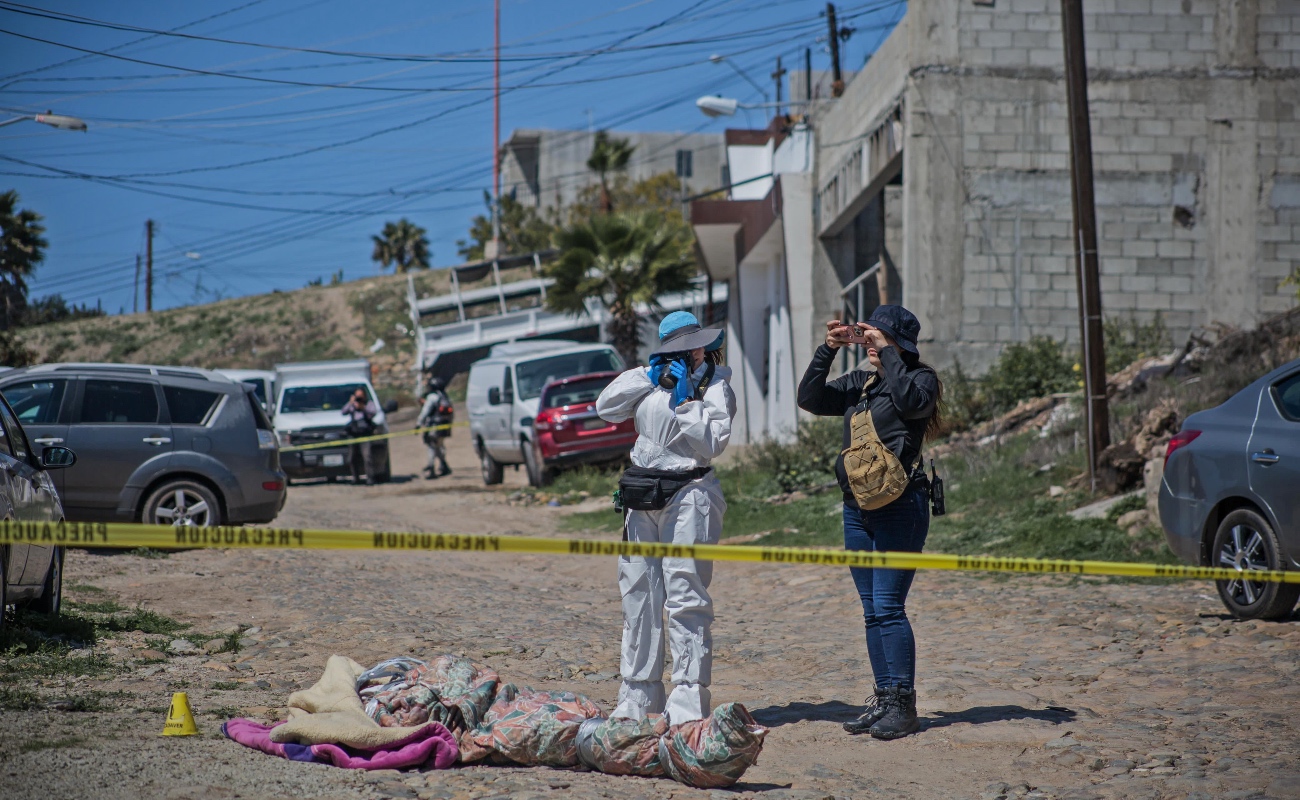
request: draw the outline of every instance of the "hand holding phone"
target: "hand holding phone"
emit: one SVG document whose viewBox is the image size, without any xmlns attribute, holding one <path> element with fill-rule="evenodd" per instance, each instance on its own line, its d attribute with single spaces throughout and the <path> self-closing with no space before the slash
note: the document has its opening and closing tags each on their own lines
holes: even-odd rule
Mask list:
<svg viewBox="0 0 1300 800">
<path fill-rule="evenodd" d="M 866 329 L 859 324 L 855 323 L 846 327 L 847 335 L 845 341 L 856 344 L 867 344 Z"/>
</svg>

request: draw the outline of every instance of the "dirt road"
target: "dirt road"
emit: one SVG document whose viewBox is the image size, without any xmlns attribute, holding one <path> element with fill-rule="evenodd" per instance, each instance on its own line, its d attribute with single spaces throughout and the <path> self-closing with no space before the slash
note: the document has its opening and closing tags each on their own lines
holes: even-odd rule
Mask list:
<svg viewBox="0 0 1300 800">
<path fill-rule="evenodd" d="M 912 614 L 919 641 L 920 734 L 890 744 L 846 735 L 840 729 L 870 688 L 859 607 L 846 571 L 829 568 L 718 563 L 712 590 L 717 604 L 714 701 L 743 701 L 771 731 L 759 763 L 734 792 L 762 798 L 1300 797 L 1300 623 L 1232 622 L 1205 584 L 1148 585 L 1051 577 L 1012 578 L 922 573 L 913 590 Z M 277 760 L 221 739 L 219 720 L 236 714 L 276 720 L 290 691 L 315 681 L 328 655 L 339 652 L 364 663 L 404 654 L 462 653 L 494 665 L 506 681 L 583 692 L 609 708 L 617 692 L 619 613 L 613 560 L 534 556 L 198 551 L 157 559 L 70 553 L 66 581 L 71 599 L 113 597 L 189 622 L 198 633 L 245 627 L 240 653 L 172 655 L 160 662 L 139 633 L 120 634 L 95 648 L 126 666 L 122 674 L 65 685 L 49 680 L 43 691 L 113 691 L 111 712 L 71 713 L 52 710 L 0 713 L 0 796 L 7 798 L 496 797 L 726 797 L 669 782 L 550 770 L 479 767 L 421 774 L 359 773 Z M 416 439 L 399 440 L 394 448 L 396 483 L 372 488 L 321 484 L 294 487 L 280 524 L 554 536 L 562 509 L 509 506 L 504 496 L 523 476 L 509 471 L 504 490 L 483 488 L 461 429 L 452 456 L 453 476 L 432 482 L 415 477 L 424 455 Z M 189 691 L 202 736 L 160 739 L 164 707 L 174 690 Z"/>
</svg>

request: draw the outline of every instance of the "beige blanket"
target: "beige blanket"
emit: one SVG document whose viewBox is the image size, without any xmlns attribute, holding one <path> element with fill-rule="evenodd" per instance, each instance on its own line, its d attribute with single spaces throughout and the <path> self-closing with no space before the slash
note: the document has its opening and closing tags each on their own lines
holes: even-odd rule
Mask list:
<svg viewBox="0 0 1300 800">
<path fill-rule="evenodd" d="M 355 687 L 356 678 L 366 671 L 364 667 L 347 657 L 335 655 L 330 657 L 321 678 L 311 688 L 293 693 L 289 698 L 288 721 L 272 729 L 269 736 L 274 743 L 338 744 L 361 749 L 370 749 L 386 746 L 402 740 L 433 723 L 410 727 L 382 727 L 367 716 Z"/>
</svg>

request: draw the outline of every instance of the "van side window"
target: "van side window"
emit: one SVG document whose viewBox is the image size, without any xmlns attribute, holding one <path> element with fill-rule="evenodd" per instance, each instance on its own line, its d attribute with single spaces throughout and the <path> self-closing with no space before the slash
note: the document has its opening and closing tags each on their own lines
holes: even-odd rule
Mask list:
<svg viewBox="0 0 1300 800">
<path fill-rule="evenodd" d="M 513 380 L 513 371 L 511 367 L 506 366 L 501 393 L 503 402 L 508 403 L 513 402 L 514 397 Z"/>
<path fill-rule="evenodd" d="M 21 422 L 28 424 L 53 424 L 57 422 L 61 403 L 65 393 L 66 379 L 43 379 L 10 384 L 3 389 L 3 393 Z"/>
<path fill-rule="evenodd" d="M 203 425 L 207 423 L 221 397 L 220 393 L 164 385 L 163 389 L 172 424 L 186 424 Z"/>
<path fill-rule="evenodd" d="M 157 423 L 159 414 L 159 406 L 153 384 L 130 381 L 108 380 L 86 380 L 78 422 L 97 424 L 124 424 Z"/>
</svg>

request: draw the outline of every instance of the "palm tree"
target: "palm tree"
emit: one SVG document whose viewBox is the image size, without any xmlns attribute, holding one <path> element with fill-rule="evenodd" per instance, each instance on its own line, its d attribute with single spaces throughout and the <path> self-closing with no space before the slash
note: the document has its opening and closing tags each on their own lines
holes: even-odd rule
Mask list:
<svg viewBox="0 0 1300 800">
<path fill-rule="evenodd" d="M 602 209 L 608 214 L 614 210 L 608 180 L 609 173 L 625 171 L 635 148 L 627 139 L 610 138 L 606 130 L 596 132 L 592 151 L 587 162 L 588 168 L 598 174 L 601 188 Z"/>
<path fill-rule="evenodd" d="M 0 296 L 1 330 L 12 327 L 26 306 L 27 290 L 27 280 L 44 258 L 44 251 L 48 244 L 42 235 L 46 229 L 40 223 L 42 215 L 27 209 L 17 210 L 19 196 L 16 191 L 10 190 L 0 194 Z"/>
<path fill-rule="evenodd" d="M 381 269 L 394 264 L 396 273 L 404 273 L 412 269 L 428 269 L 430 265 L 430 253 L 425 229 L 403 218 L 398 221 L 386 223 L 380 235 L 371 237 L 374 244 L 372 260 L 381 265 Z"/>
<path fill-rule="evenodd" d="M 640 344 L 637 305 L 645 305 L 658 310 L 658 298 L 667 293 L 687 290 L 696 271 L 687 228 L 680 222 L 675 224 L 657 211 L 644 211 L 601 215 L 575 223 L 557 234 L 556 240 L 561 256 L 546 268 L 546 274 L 556 280 L 547 293 L 547 305 L 551 310 L 577 316 L 586 313 L 586 298 L 597 298 L 611 315 L 606 332 L 627 365 L 636 363 Z"/>
</svg>

